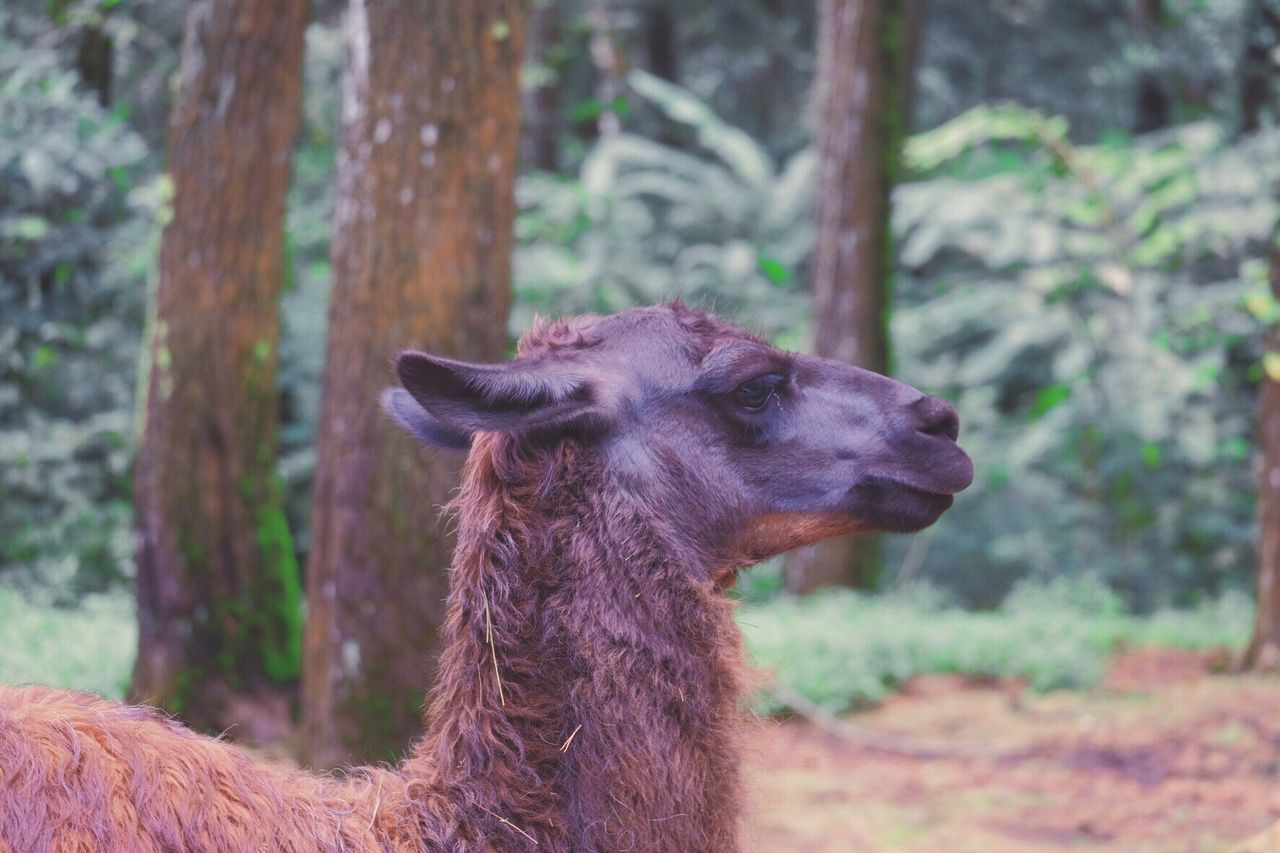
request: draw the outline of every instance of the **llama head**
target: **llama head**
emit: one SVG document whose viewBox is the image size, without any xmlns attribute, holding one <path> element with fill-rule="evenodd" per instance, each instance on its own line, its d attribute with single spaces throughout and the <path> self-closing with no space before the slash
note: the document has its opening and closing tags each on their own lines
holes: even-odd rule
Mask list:
<svg viewBox="0 0 1280 853">
<path fill-rule="evenodd" d="M 914 531 L 933 523 L 973 478 L 973 464 L 957 444 L 958 419 L 952 406 L 889 378 L 836 361 L 785 352 L 713 316 L 676 305 L 534 324 L 512 362 L 475 365 L 417 352 L 402 352 L 395 366 L 404 388 L 386 391 L 382 405 L 408 431 L 430 444 L 462 448 L 480 432 L 502 432 L 535 446 L 570 441 L 594 448 L 612 481 L 677 528 L 712 565 L 734 568 L 836 534 L 864 531 Z"/>
</svg>

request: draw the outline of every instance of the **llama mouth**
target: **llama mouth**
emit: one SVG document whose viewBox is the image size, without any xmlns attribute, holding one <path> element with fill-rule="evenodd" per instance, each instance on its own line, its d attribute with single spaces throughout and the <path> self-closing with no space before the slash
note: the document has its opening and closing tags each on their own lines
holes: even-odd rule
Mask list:
<svg viewBox="0 0 1280 853">
<path fill-rule="evenodd" d="M 947 452 L 939 454 L 930 454 L 927 458 L 915 460 L 912 464 L 893 466 L 889 470 L 871 474 L 867 479 L 868 485 L 893 490 L 903 490 L 935 496 L 951 496 L 963 491 L 972 484 L 975 474 L 975 467 L 969 456 L 955 444 L 948 442 Z"/>
<path fill-rule="evenodd" d="M 954 503 L 954 494 L 947 492 L 927 490 L 901 483 L 897 485 L 897 494 L 889 500 L 886 509 L 892 510 L 893 516 L 886 524 L 886 529 L 892 532 L 914 532 L 929 526 L 936 522 Z"/>
<path fill-rule="evenodd" d="M 900 481 L 886 481 L 883 485 L 917 495 L 935 498 L 952 498 L 959 490 L 955 490 Z"/>
<path fill-rule="evenodd" d="M 874 476 L 868 479 L 868 485 L 879 488 L 903 491 L 920 495 L 938 497 L 951 497 L 967 488 L 972 479 L 971 468 L 969 473 L 965 476 L 957 478 L 947 478 L 954 480 L 935 483 L 921 482 L 917 480 L 886 476 Z"/>
<path fill-rule="evenodd" d="M 902 480 L 885 478 L 873 481 L 874 485 L 889 489 L 902 490 L 920 495 L 943 497 L 952 496 L 959 490 L 952 490 L 924 484 L 912 483 Z"/>
<path fill-rule="evenodd" d="M 954 504 L 954 493 L 937 484 L 919 485 L 888 477 L 877 477 L 856 487 L 851 492 L 854 504 L 853 514 L 871 528 L 885 532 L 902 533 L 915 532 L 931 525 Z"/>
</svg>

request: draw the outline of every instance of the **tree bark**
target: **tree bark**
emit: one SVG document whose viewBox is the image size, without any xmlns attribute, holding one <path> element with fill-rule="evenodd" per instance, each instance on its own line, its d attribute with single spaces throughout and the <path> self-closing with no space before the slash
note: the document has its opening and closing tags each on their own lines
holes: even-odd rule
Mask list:
<svg viewBox="0 0 1280 853">
<path fill-rule="evenodd" d="M 622 91 L 622 82 L 628 70 L 628 62 L 619 44 L 615 30 L 615 21 L 608 0 L 589 0 L 584 19 L 590 31 L 588 46 L 595 77 L 595 93 L 599 106 L 599 112 L 595 120 L 596 137 L 608 139 L 621 131 L 621 119 L 616 110 L 617 100 Z"/>
<path fill-rule="evenodd" d="M 677 58 L 677 37 L 675 13 L 668 0 L 650 0 L 644 14 L 644 24 L 643 33 L 648 71 L 656 76 L 673 83 L 679 83 L 679 66 Z"/>
<path fill-rule="evenodd" d="M 111 105 L 114 44 L 111 36 L 107 34 L 105 23 L 112 6 L 103 4 L 90 8 L 76 8 L 72 0 L 47 0 L 46 10 L 52 23 L 59 27 L 68 26 L 74 16 L 77 22 L 79 40 L 76 51 L 75 65 L 82 83 L 97 95 L 98 103 L 105 108 Z"/>
<path fill-rule="evenodd" d="M 1280 672 L 1280 380 L 1264 371 L 1259 406 L 1259 435 L 1262 453 L 1262 466 L 1259 473 L 1258 524 L 1257 542 L 1258 572 L 1254 635 L 1244 657 L 1244 667 L 1271 672 Z M 1280 226 L 1272 239 L 1270 279 L 1272 295 L 1280 300 Z M 1266 353 L 1280 353 L 1280 330 L 1273 326 L 1267 334 Z"/>
<path fill-rule="evenodd" d="M 1262 128 L 1266 114 L 1270 110 L 1272 119 L 1280 118 L 1276 102 L 1277 87 L 1275 82 L 1280 74 L 1280 63 L 1275 58 L 1280 46 L 1280 0 L 1252 0 L 1245 16 L 1244 36 L 1245 42 L 1240 71 L 1240 91 L 1241 129 L 1243 133 L 1252 133 Z"/>
<path fill-rule="evenodd" d="M 528 43 L 529 61 L 540 68 L 540 76 L 527 94 L 525 107 L 528 150 L 526 163 L 536 169 L 551 172 L 558 170 L 561 126 L 560 105 L 561 78 L 565 70 L 560 43 L 561 33 L 559 0 L 541 0 L 534 5 L 528 28 Z"/>
<path fill-rule="evenodd" d="M 1172 104 L 1164 80 L 1165 75 L 1160 68 L 1147 67 L 1139 72 L 1136 87 L 1134 106 L 1134 131 L 1139 134 L 1152 132 L 1168 126 L 1172 117 Z M 1154 50 L 1158 50 L 1160 41 L 1159 32 L 1163 25 L 1165 10 L 1163 0 L 1138 0 L 1134 9 L 1133 20 L 1136 39 L 1141 42 L 1145 42 Z"/>
<path fill-rule="evenodd" d="M 679 85 L 679 65 L 677 53 L 677 30 L 675 13 L 668 0 L 650 0 L 642 15 L 642 32 L 646 70 L 655 76 Z M 655 139 L 668 146 L 678 146 L 680 135 L 674 122 L 667 116 L 659 114 Z"/>
<path fill-rule="evenodd" d="M 301 62 L 307 10 L 305 0 L 202 0 L 189 7 L 178 91 L 170 127 L 169 171 L 173 184 L 172 218 L 163 233 L 149 335 L 142 436 L 135 474 L 139 648 L 130 691 L 130 700 L 162 706 L 197 726 L 221 730 L 231 723 L 227 705 L 238 695 L 272 700 L 277 712 L 285 712 L 280 690 L 295 679 L 299 668 L 301 599 L 297 567 L 275 470 L 279 298 L 284 280 L 284 225 L 291 150 L 301 113 Z"/>
<path fill-rule="evenodd" d="M 908 120 L 909 93 L 920 7 L 918 0 L 821 0 L 819 8 L 818 63 L 815 91 L 819 176 L 816 194 L 817 235 L 812 260 L 814 353 L 885 373 L 889 367 L 888 321 L 891 286 L 890 192 L 898 172 Z M 873 537 L 842 537 L 792 552 L 786 564 L 786 586 L 791 592 L 806 593 L 827 585 L 873 586 L 878 575 L 878 541 Z"/>
<path fill-rule="evenodd" d="M 399 432 L 377 407 L 378 392 L 395 381 L 389 365 L 396 352 L 407 347 L 473 360 L 501 360 L 506 350 L 513 234 L 515 161 L 519 139 L 519 85 L 527 11 L 520 0 L 351 0 L 347 21 L 347 57 L 343 83 L 343 120 L 332 250 L 334 275 L 308 566 L 303 700 L 305 757 L 314 767 L 392 758 L 421 730 L 420 704 L 433 676 L 432 655 L 443 608 L 452 543 L 439 514 L 456 485 L 462 454 L 424 449 Z"/>
<path fill-rule="evenodd" d="M 110 107 L 112 95 L 114 46 L 112 38 L 108 35 L 100 21 L 85 26 L 82 30 L 76 56 L 76 66 L 82 82 L 96 94 L 100 105 L 104 107 Z"/>
</svg>

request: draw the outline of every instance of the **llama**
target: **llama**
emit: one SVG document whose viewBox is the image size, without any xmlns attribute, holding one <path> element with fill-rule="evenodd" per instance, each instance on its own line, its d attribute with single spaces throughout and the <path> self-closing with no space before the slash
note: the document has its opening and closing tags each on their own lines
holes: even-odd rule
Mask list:
<svg viewBox="0 0 1280 853">
<path fill-rule="evenodd" d="M 426 733 L 399 768 L 358 768 L 339 778 L 262 764 L 226 742 L 195 734 L 154 711 L 44 687 L 0 688 L 0 851 L 153 850 L 727 851 L 737 849 L 740 789 L 736 742 L 744 671 L 731 603 L 723 594 L 741 568 L 790 548 L 849 531 L 917 530 L 935 521 L 972 479 L 972 464 L 956 443 L 958 422 L 952 407 L 895 381 L 841 363 L 783 352 L 717 318 L 678 304 L 534 325 L 510 363 L 480 366 L 407 351 L 396 362 L 402 388 L 385 392 L 382 406 L 409 432 L 430 444 L 471 448 L 454 508 L 459 529 L 437 686 L 432 693 Z"/>
</svg>

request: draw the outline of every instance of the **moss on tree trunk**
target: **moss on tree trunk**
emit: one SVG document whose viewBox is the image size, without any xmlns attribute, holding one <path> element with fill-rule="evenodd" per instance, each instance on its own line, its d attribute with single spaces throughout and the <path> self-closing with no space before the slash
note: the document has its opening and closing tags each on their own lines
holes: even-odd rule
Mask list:
<svg viewBox="0 0 1280 853">
<path fill-rule="evenodd" d="M 231 723 L 226 704 L 236 695 L 275 696 L 299 675 L 301 595 L 294 549 L 282 511 L 282 490 L 275 471 L 279 298 L 284 280 L 284 221 L 292 145 L 300 117 L 302 45 L 308 7 L 303 0 L 208 0 L 189 7 L 178 89 L 171 122 L 168 167 L 173 187 L 172 216 L 163 234 L 148 336 L 149 369 L 144 372 L 141 441 L 136 469 L 137 589 L 140 638 L 129 698 L 178 712 L 194 725 L 219 731 Z"/>
</svg>

